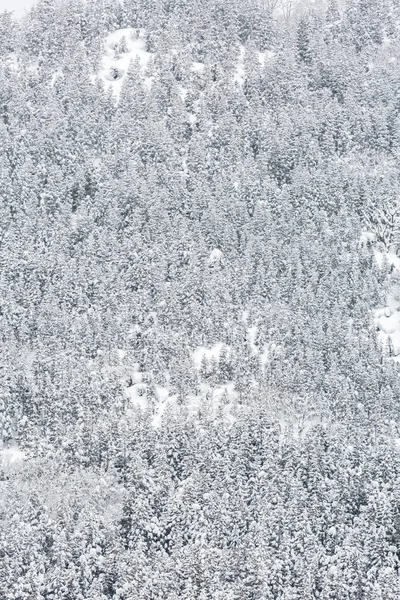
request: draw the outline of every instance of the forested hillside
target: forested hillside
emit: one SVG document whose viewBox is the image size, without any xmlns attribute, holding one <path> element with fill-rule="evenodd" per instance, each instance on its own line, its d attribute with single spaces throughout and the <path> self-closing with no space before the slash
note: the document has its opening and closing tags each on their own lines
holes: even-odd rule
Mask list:
<svg viewBox="0 0 400 600">
<path fill-rule="evenodd" d="M 400 4 L 395 0 L 349 0 L 345 6 L 330 2 L 279 10 L 273 0 L 42 0 L 21 20 L 0 13 L 0 600 L 398 600 L 400 596 L 400 371 L 396 341 L 400 292 Z"/>
</svg>

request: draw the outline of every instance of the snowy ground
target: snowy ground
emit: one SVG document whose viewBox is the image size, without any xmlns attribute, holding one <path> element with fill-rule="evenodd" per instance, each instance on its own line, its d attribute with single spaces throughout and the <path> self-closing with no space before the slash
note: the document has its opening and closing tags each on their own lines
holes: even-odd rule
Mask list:
<svg viewBox="0 0 400 600">
<path fill-rule="evenodd" d="M 246 52 L 245 46 L 241 45 L 237 62 L 236 70 L 234 76 L 234 81 L 240 85 L 244 85 L 245 75 L 245 66 L 244 64 Z M 271 51 L 267 51 L 265 52 L 257 52 L 258 59 L 261 67 L 264 66 L 265 62 L 273 58 L 275 53 Z"/>
<path fill-rule="evenodd" d="M 400 290 L 393 289 L 387 298 L 386 306 L 373 310 L 374 322 L 378 331 L 378 338 L 384 348 L 388 347 L 390 341 L 392 345 L 392 354 L 391 358 L 397 362 L 400 362 Z M 393 266 L 395 272 L 400 272 L 400 258 L 392 252 L 374 247 L 374 252 L 375 260 L 381 269 L 384 263 Z M 360 239 L 360 245 L 375 244 L 375 237 L 373 233 L 369 232 L 363 232 Z"/>
<path fill-rule="evenodd" d="M 23 452 L 15 445 L 15 446 L 9 448 L 5 448 L 0 451 L 0 468 L 6 472 L 14 469 L 19 467 L 23 463 L 25 456 Z"/>
<path fill-rule="evenodd" d="M 265 369 L 269 359 L 269 357 L 277 351 L 277 347 L 275 343 L 264 344 L 261 346 L 258 340 L 259 328 L 257 325 L 249 323 L 249 315 L 248 311 L 244 311 L 242 317 L 242 321 L 245 323 L 247 331 L 247 340 L 250 348 L 254 356 L 259 356 L 262 368 Z"/>
<path fill-rule="evenodd" d="M 400 300 L 391 295 L 389 295 L 386 307 L 375 310 L 374 321 L 378 329 L 378 337 L 383 346 L 387 346 L 390 338 L 393 354 L 392 359 L 400 363 Z"/>
<path fill-rule="evenodd" d="M 145 31 L 132 28 L 126 28 L 117 30 L 106 37 L 105 42 L 105 53 L 101 61 L 98 75 L 103 81 L 107 87 L 111 87 L 114 93 L 118 98 L 130 65 L 136 61 L 144 71 L 152 55 L 145 50 Z"/>
<path fill-rule="evenodd" d="M 104 45 L 104 54 L 100 62 L 100 67 L 97 75 L 104 83 L 107 88 L 111 88 L 118 99 L 124 81 L 126 77 L 130 64 L 137 61 L 144 73 L 153 54 L 146 51 L 145 46 L 145 29 L 137 30 L 133 28 L 125 28 L 114 31 L 105 38 Z M 243 44 L 240 48 L 234 79 L 239 85 L 243 85 L 245 77 L 245 58 L 246 50 Z M 261 67 L 265 64 L 266 60 L 271 59 L 275 54 L 270 51 L 256 53 Z M 193 61 L 191 69 L 194 73 L 202 73 L 205 67 L 203 63 Z M 60 76 L 60 72 L 56 72 L 53 77 L 52 84 Z M 181 96 L 184 101 L 187 90 L 181 88 Z M 151 78 L 146 78 L 147 85 L 151 85 Z"/>
<path fill-rule="evenodd" d="M 128 377 L 131 385 L 125 389 L 125 394 L 128 400 L 128 409 L 127 416 L 131 415 L 133 418 L 136 410 L 146 411 L 151 407 L 153 415 L 152 420 L 153 426 L 157 428 L 161 425 L 163 416 L 167 408 L 171 411 L 179 411 L 178 396 L 170 391 L 168 382 L 165 386 L 146 383 L 146 374 L 139 371 L 139 365 L 134 365 L 130 367 L 125 366 L 126 353 L 119 349 L 118 353 L 120 364 L 105 368 L 121 376 L 121 381 L 126 382 Z M 205 412 L 210 416 L 219 414 L 227 423 L 231 423 L 235 420 L 232 414 L 232 410 L 238 398 L 233 382 L 228 382 L 224 385 L 213 386 L 201 380 L 200 371 L 203 356 L 218 363 L 222 347 L 229 353 L 229 348 L 220 342 L 211 347 L 197 347 L 192 354 L 193 363 L 199 375 L 198 391 L 185 399 L 185 406 L 195 421 L 199 414 Z M 169 381 L 169 374 L 165 373 L 165 381 Z"/>
</svg>

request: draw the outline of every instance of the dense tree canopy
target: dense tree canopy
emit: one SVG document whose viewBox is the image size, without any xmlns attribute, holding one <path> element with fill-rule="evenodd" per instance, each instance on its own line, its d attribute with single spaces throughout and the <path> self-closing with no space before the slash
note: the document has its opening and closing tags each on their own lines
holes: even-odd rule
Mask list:
<svg viewBox="0 0 400 600">
<path fill-rule="evenodd" d="M 349 0 L 345 6 L 331 0 L 317 9 L 238 0 L 40 0 L 22 20 L 0 14 L 0 516 L 0 597 L 6 600 L 121 600 L 160 599 L 321 600 L 397 599 L 400 594 L 400 538 L 399 369 L 390 338 L 383 348 L 373 322 L 373 310 L 384 305 L 399 276 L 391 266 L 399 246 L 400 6 L 393 0 Z M 360 243 L 361 232 L 368 230 L 372 243 Z"/>
</svg>

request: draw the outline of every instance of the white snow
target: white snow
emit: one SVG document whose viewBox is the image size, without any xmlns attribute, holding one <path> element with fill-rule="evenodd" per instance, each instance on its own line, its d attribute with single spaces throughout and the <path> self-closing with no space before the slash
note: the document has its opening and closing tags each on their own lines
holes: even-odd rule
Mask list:
<svg viewBox="0 0 400 600">
<path fill-rule="evenodd" d="M 191 395 L 187 398 L 189 415 L 190 413 L 194 419 L 204 408 L 207 412 L 207 414 L 217 416 L 217 413 L 222 414 L 225 422 L 231 424 L 236 420 L 232 414 L 232 410 L 236 403 L 238 396 L 233 382 L 228 382 L 223 385 L 213 386 L 203 381 L 200 381 L 197 393 Z M 210 347 L 201 346 L 195 349 L 192 355 L 193 361 L 197 370 L 200 370 L 202 360 L 204 355 L 209 362 L 213 359 L 218 363 L 223 346 L 229 355 L 230 346 L 222 343 L 217 343 Z"/>
<path fill-rule="evenodd" d="M 262 369 L 264 370 L 267 363 L 269 359 L 271 353 L 273 353 L 276 349 L 277 348 L 276 344 L 272 343 L 270 345 L 266 344 L 260 357 Z"/>
<path fill-rule="evenodd" d="M 201 73 L 204 69 L 205 66 L 204 63 L 198 62 L 193 62 L 192 65 L 192 71 L 194 72 Z"/>
<path fill-rule="evenodd" d="M 147 390 L 146 386 L 141 383 L 136 383 L 125 390 L 126 395 L 130 400 L 132 406 L 138 407 L 144 411 L 147 407 Z"/>
<path fill-rule="evenodd" d="M 50 81 L 50 86 L 53 87 L 58 79 L 63 78 L 64 78 L 64 74 L 61 68 L 58 68 L 53 74 Z"/>
<path fill-rule="evenodd" d="M 396 269 L 400 269 L 400 258 L 392 252 L 383 252 L 376 250 L 374 253 L 376 261 L 377 261 L 379 267 L 381 268 L 383 264 L 385 258 L 388 265 L 393 265 Z"/>
<path fill-rule="evenodd" d="M 240 48 L 236 66 L 236 70 L 234 76 L 234 81 L 238 83 L 239 85 L 243 85 L 245 76 L 245 71 L 244 60 L 246 52 L 245 46 L 241 45 Z M 263 52 L 257 52 L 258 61 L 261 67 L 265 67 L 264 66 L 267 60 L 271 60 L 276 54 L 272 51 L 268 50 Z"/>
<path fill-rule="evenodd" d="M 148 409 L 151 400 L 149 396 L 149 388 L 147 384 L 143 382 L 145 374 L 139 371 L 139 365 L 135 364 L 129 371 L 129 376 L 133 385 L 125 389 L 125 394 L 129 401 L 129 405 L 127 411 L 127 416 L 132 416 L 132 409 L 133 407 L 144 411 Z M 153 409 L 154 413 L 152 421 L 152 425 L 156 428 L 160 427 L 164 412 L 167 406 L 172 406 L 176 405 L 177 395 L 170 395 L 169 390 L 169 373 L 165 373 L 165 379 L 167 383 L 167 387 L 155 385 L 154 390 L 154 395 L 155 405 Z M 125 351 L 119 350 L 120 361 L 125 358 Z M 122 351 L 124 354 L 122 357 Z"/>
<path fill-rule="evenodd" d="M 117 349 L 117 354 L 120 361 L 122 361 L 125 357 L 127 353 L 125 350 L 121 349 Z"/>
<path fill-rule="evenodd" d="M 258 332 L 258 328 L 257 326 L 253 326 L 247 329 L 247 335 L 249 344 L 253 354 L 256 355 L 260 352 L 259 351 L 258 347 L 255 342 L 256 342 Z"/>
<path fill-rule="evenodd" d="M 397 362 L 400 362 L 400 295 L 388 294 L 386 306 L 374 310 L 374 322 L 378 330 L 378 338 L 383 346 L 387 345 L 390 337 L 392 343 L 394 356 L 390 357 Z M 392 252 L 383 252 L 375 249 L 374 254 L 379 267 L 382 267 L 385 258 L 388 265 L 393 265 L 396 271 L 400 269 L 400 258 Z"/>
<path fill-rule="evenodd" d="M 210 255 L 208 259 L 208 265 L 218 264 L 222 262 L 223 258 L 223 254 L 221 250 L 217 248 L 214 248 L 210 254 Z"/>
<path fill-rule="evenodd" d="M 244 63 L 245 49 L 243 45 L 241 45 L 238 59 L 237 64 L 236 71 L 234 75 L 234 81 L 238 83 L 239 85 L 243 85 L 244 81 L 245 72 L 244 67 Z"/>
<path fill-rule="evenodd" d="M 264 66 L 266 61 L 272 59 L 275 55 L 276 54 L 272 51 L 268 50 L 264 52 L 258 52 L 258 59 L 261 65 Z"/>
<path fill-rule="evenodd" d="M 0 464 L 3 468 L 5 467 L 9 467 L 13 465 L 21 464 L 25 457 L 24 453 L 16 446 L 12 446 L 14 447 L 3 449 L 0 452 Z"/>
<path fill-rule="evenodd" d="M 5 10 L 12 11 L 17 18 L 24 16 L 29 9 L 36 3 L 35 0 L 0 0 L 0 12 Z"/>
<path fill-rule="evenodd" d="M 198 370 L 200 369 L 203 356 L 205 356 L 207 360 L 212 361 L 210 360 L 214 359 L 218 362 L 220 357 L 221 349 L 225 346 L 229 352 L 230 347 L 225 345 L 220 342 L 216 344 L 209 348 L 202 346 L 197 347 L 193 353 L 192 356 L 195 365 Z"/>
<path fill-rule="evenodd" d="M 138 60 L 142 68 L 145 69 L 152 54 L 145 50 L 144 30 L 137 30 L 133 28 L 123 28 L 109 34 L 105 40 L 105 53 L 101 61 L 98 75 L 103 81 L 107 87 L 111 87 L 115 95 L 119 97 L 122 85 L 124 81 L 131 62 Z M 125 51 L 121 51 L 121 42 L 125 37 Z"/>
<path fill-rule="evenodd" d="M 156 396 L 159 401 L 163 403 L 167 400 L 169 396 L 169 392 L 167 388 L 165 387 L 160 386 L 156 386 Z"/>
<path fill-rule="evenodd" d="M 360 236 L 359 243 L 360 246 L 364 246 L 368 244 L 368 243 L 372 243 L 376 242 L 376 236 L 373 232 L 367 231 L 363 231 Z"/>
<path fill-rule="evenodd" d="M 397 306 L 394 310 L 388 306 L 382 309 L 375 310 L 375 325 L 379 328 L 378 337 L 383 345 L 387 343 L 389 336 L 392 343 L 395 356 L 400 355 L 400 302 L 398 302 Z"/>
<path fill-rule="evenodd" d="M 235 420 L 232 410 L 238 398 L 238 394 L 235 390 L 233 381 L 221 386 L 213 387 L 205 383 L 201 383 L 197 394 L 190 395 L 188 398 L 188 412 L 195 421 L 197 415 L 203 411 L 201 410 L 206 410 L 208 415 L 215 417 L 219 411 L 226 423 L 232 425 Z"/>
<path fill-rule="evenodd" d="M 188 92 L 187 88 L 183 87 L 184 86 L 179 86 L 179 95 L 182 101 L 184 102 L 187 96 Z"/>
<path fill-rule="evenodd" d="M 155 412 L 152 422 L 153 427 L 157 428 L 161 425 L 163 414 L 167 406 L 176 406 L 177 396 L 175 395 L 170 396 L 167 388 L 159 386 L 156 386 L 156 396 L 158 401 L 158 405 Z"/>
</svg>

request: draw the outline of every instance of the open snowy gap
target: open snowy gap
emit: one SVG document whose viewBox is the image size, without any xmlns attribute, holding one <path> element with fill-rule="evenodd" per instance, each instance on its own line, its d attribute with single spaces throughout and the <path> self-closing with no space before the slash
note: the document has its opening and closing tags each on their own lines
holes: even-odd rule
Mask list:
<svg viewBox="0 0 400 600">
<path fill-rule="evenodd" d="M 251 351 L 254 356 L 259 356 L 263 372 L 269 360 L 278 350 L 278 346 L 273 342 L 265 343 L 261 346 L 259 342 L 258 343 L 259 327 L 256 325 L 249 323 L 249 311 L 245 310 L 242 315 L 242 320 L 246 327 L 247 337 L 247 341 Z"/>
<path fill-rule="evenodd" d="M 192 64 L 192 66 L 191 70 L 194 72 L 198 73 L 202 73 L 203 72 L 205 67 L 204 63 L 194 61 Z"/>
<path fill-rule="evenodd" d="M 216 360 L 217 364 L 220 358 L 221 351 L 224 346 L 229 353 L 230 348 L 222 343 L 220 342 L 211 346 L 213 347 L 208 348 L 204 346 L 200 346 L 195 349 L 192 355 L 193 361 L 195 366 L 197 370 L 200 370 L 201 364 L 204 356 L 208 361 Z"/>
<path fill-rule="evenodd" d="M 378 338 L 381 344 L 385 349 L 390 342 L 392 347 L 392 354 L 391 359 L 400 362 L 400 293 L 394 290 L 388 295 L 386 306 L 373 310 L 374 323 L 378 331 Z M 376 237 L 374 233 L 367 231 L 362 231 L 359 242 L 360 246 L 373 245 L 373 252 L 376 261 L 380 269 L 385 264 L 393 267 L 395 271 L 400 271 L 400 258 L 395 253 L 376 247 Z"/>
<path fill-rule="evenodd" d="M 393 349 L 393 354 L 392 359 L 400 363 L 400 300 L 391 295 L 388 298 L 386 307 L 375 310 L 374 315 L 374 322 L 378 330 L 378 338 L 383 346 L 387 345 L 390 339 Z"/>
<path fill-rule="evenodd" d="M 239 56 L 237 60 L 236 70 L 234 76 L 234 81 L 240 85 L 243 85 L 245 80 L 245 68 L 244 63 L 246 52 L 245 46 L 241 45 L 239 52 Z M 257 52 L 258 59 L 260 67 L 264 67 L 266 61 L 272 59 L 276 54 L 272 51 L 268 51 L 262 52 Z"/>
<path fill-rule="evenodd" d="M 138 60 L 141 67 L 144 71 L 152 55 L 145 50 L 145 33 L 144 29 L 124 28 L 115 31 L 108 35 L 105 40 L 105 53 L 100 63 L 100 67 L 98 75 L 107 88 L 111 88 L 115 96 L 119 97 L 123 83 L 126 77 L 130 64 Z M 146 78 L 147 85 L 151 86 L 151 78 Z"/>
<path fill-rule="evenodd" d="M 19 449 L 17 445 L 0 450 L 0 466 L 4 471 L 8 471 L 13 469 L 17 467 L 22 464 L 25 458 L 25 454 Z"/>
<path fill-rule="evenodd" d="M 62 69 L 60 68 L 58 68 L 53 74 L 50 81 L 50 86 L 53 87 L 59 79 L 63 79 L 64 78 L 64 74 Z"/>
<path fill-rule="evenodd" d="M 243 85 L 244 81 L 245 72 L 244 65 L 245 50 L 244 46 L 241 46 L 240 49 L 239 55 L 236 68 L 236 71 L 234 75 L 234 81 L 238 83 L 239 85 Z"/>
<path fill-rule="evenodd" d="M 238 396 L 233 382 L 227 382 L 222 385 L 212 385 L 201 380 L 200 371 L 203 357 L 218 364 L 223 347 L 229 355 L 230 348 L 222 343 L 218 343 L 208 348 L 203 346 L 196 348 L 192 355 L 193 362 L 199 374 L 199 381 L 196 393 L 190 394 L 184 398 L 184 404 L 189 414 L 196 422 L 196 418 L 205 413 L 209 416 L 222 418 L 228 424 L 232 424 L 235 420 L 232 411 L 237 402 Z M 129 370 L 130 386 L 124 390 L 128 401 L 128 415 L 134 416 L 132 409 L 146 411 L 151 405 L 153 410 L 152 425 L 156 428 L 160 427 L 165 411 L 177 411 L 181 410 L 178 400 L 178 395 L 170 392 L 169 385 L 169 373 L 165 374 L 166 386 L 150 385 L 145 382 L 145 374 L 140 372 L 138 364 Z M 126 356 L 120 350 L 120 359 L 122 364 Z M 109 367 L 114 370 L 118 367 Z"/>
</svg>

